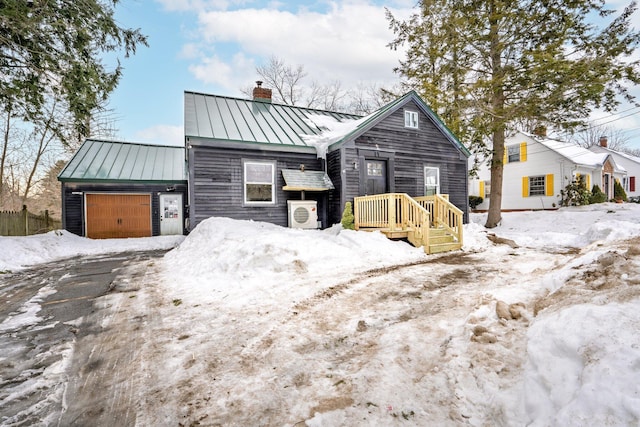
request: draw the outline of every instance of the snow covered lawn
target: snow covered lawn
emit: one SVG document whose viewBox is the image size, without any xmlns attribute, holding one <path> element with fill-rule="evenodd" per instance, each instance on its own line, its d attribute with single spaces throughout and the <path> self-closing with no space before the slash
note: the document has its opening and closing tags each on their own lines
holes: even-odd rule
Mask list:
<svg viewBox="0 0 640 427">
<path fill-rule="evenodd" d="M 556 211 L 505 213 L 500 228 L 484 230 L 484 214 L 474 214 L 466 227 L 463 251 L 431 256 L 402 242 L 391 242 L 379 234 L 342 230 L 338 227 L 321 231 L 292 230 L 263 223 L 212 218 L 202 223 L 156 266 L 154 283 L 139 291 L 139 297 L 128 301 L 140 312 L 148 314 L 139 377 L 137 413 L 139 425 L 296 425 L 301 426 L 388 425 L 639 425 L 640 413 L 640 204 L 604 204 Z M 72 251 L 113 250 L 113 245 L 169 245 L 168 239 L 132 239 L 128 241 L 93 241 L 54 233 L 34 238 L 0 238 L 0 271 L 48 260 L 50 243 L 65 238 L 68 257 Z"/>
</svg>

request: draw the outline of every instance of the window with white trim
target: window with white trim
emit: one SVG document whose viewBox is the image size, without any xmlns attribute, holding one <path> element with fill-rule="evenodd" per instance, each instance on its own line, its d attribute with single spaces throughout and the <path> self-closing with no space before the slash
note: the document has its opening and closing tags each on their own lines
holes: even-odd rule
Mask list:
<svg viewBox="0 0 640 427">
<path fill-rule="evenodd" d="M 491 191 L 491 182 L 490 180 L 486 180 L 485 182 L 484 180 L 484 189 L 485 195 L 484 197 L 487 201 L 490 197 Z"/>
<path fill-rule="evenodd" d="M 517 162 L 521 161 L 520 160 L 520 146 L 521 145 L 517 144 L 516 145 L 512 145 L 507 147 L 508 153 L 508 163 Z"/>
<path fill-rule="evenodd" d="M 412 128 L 417 129 L 418 127 L 418 112 L 414 111 L 406 111 L 404 112 L 405 120 L 405 127 L 408 128 Z"/>
<path fill-rule="evenodd" d="M 424 167 L 425 196 L 440 194 L 439 172 L 439 168 L 435 167 Z"/>
<path fill-rule="evenodd" d="M 543 175 L 541 176 L 535 176 L 529 177 L 529 196 L 534 196 L 538 195 L 543 196 L 545 195 L 545 176 Z"/>
<path fill-rule="evenodd" d="M 271 205 L 275 204 L 275 175 L 276 167 L 275 162 L 263 162 L 245 161 L 243 164 L 243 171 L 244 203 L 248 205 Z"/>
</svg>

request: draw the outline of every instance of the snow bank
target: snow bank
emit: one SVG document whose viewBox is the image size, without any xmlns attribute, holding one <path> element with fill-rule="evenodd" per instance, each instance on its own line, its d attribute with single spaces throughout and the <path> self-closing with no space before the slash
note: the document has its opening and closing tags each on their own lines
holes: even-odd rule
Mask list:
<svg viewBox="0 0 640 427">
<path fill-rule="evenodd" d="M 161 236 L 145 238 L 111 239 L 95 240 L 81 237 L 66 231 L 57 230 L 45 234 L 22 237 L 0 237 L 0 271 L 15 271 L 34 265 L 59 259 L 82 255 L 93 255 L 105 253 L 113 253 L 125 251 L 168 249 L 175 247 L 178 243 L 184 240 L 184 236 Z"/>
<path fill-rule="evenodd" d="M 640 419 L 640 361 L 638 357 L 640 346 L 640 314 L 637 301 L 627 303 L 611 303 L 601 306 L 590 304 L 572 306 L 559 312 L 541 316 L 529 329 L 527 350 L 528 362 L 525 371 L 525 407 L 532 426 L 636 425 Z"/>
<path fill-rule="evenodd" d="M 426 257 L 422 248 L 415 248 L 403 242 L 391 241 L 380 233 L 374 232 L 369 233 L 343 229 L 339 226 L 324 230 L 303 230 L 280 227 L 269 223 L 246 221 L 215 217 L 201 222 L 182 244 L 167 255 L 165 261 L 168 279 L 176 293 L 184 296 L 190 294 L 200 299 L 203 294 L 213 297 L 214 293 L 241 295 L 244 290 L 268 287 L 289 286 L 291 282 L 309 283 L 329 277 L 350 277 L 353 273 L 369 269 L 421 260 Z"/>
</svg>

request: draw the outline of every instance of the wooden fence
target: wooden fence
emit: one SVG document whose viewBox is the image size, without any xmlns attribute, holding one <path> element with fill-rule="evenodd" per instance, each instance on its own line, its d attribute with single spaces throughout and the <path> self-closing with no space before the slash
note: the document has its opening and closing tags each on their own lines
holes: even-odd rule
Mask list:
<svg viewBox="0 0 640 427">
<path fill-rule="evenodd" d="M 27 207 L 24 205 L 22 211 L 0 211 L 0 236 L 24 236 L 44 233 L 53 230 L 62 228 L 61 220 L 52 219 L 46 210 L 43 215 L 38 215 L 28 212 Z"/>
</svg>

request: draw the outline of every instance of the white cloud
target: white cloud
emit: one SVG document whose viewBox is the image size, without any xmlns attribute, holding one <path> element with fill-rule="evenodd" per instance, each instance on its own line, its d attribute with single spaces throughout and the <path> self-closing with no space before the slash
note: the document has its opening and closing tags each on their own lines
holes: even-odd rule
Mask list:
<svg viewBox="0 0 640 427">
<path fill-rule="evenodd" d="M 232 92 L 237 92 L 239 87 L 253 81 L 255 76 L 255 62 L 240 52 L 236 54 L 228 61 L 223 60 L 216 55 L 202 59 L 201 63 L 189 67 L 190 72 L 199 80 L 205 83 L 217 85 L 226 89 Z"/>
<path fill-rule="evenodd" d="M 165 10 L 170 11 L 200 11 L 210 9 L 226 10 L 229 5 L 229 1 L 223 0 L 155 0 L 159 3 L 162 4 Z"/>
<path fill-rule="evenodd" d="M 389 30 L 384 8 L 360 0 L 341 3 L 332 2 L 325 14 L 302 8 L 295 13 L 283 10 L 250 8 L 234 10 L 211 10 L 199 13 L 199 32 L 203 45 L 215 48 L 216 55 L 205 59 L 200 64 L 190 68 L 196 77 L 206 83 L 218 83 L 223 79 L 225 87 L 239 88 L 255 80 L 255 66 L 249 61 L 228 61 L 223 53 L 230 48 L 244 53 L 243 57 L 254 57 L 256 62 L 265 61 L 273 54 L 291 65 L 303 65 L 308 74 L 308 82 L 315 80 L 320 82 L 340 80 L 345 88 L 361 82 L 396 82 L 398 77 L 392 71 L 404 54 L 400 51 L 393 51 L 386 46 L 393 38 L 393 33 Z M 395 9 L 394 16 L 407 17 L 411 9 Z M 253 66 L 249 69 L 237 68 L 241 66 Z M 212 77 L 211 71 L 221 74 Z"/>
<path fill-rule="evenodd" d="M 182 46 L 182 48 L 178 55 L 179 58 L 186 59 L 197 59 L 201 54 L 200 50 L 196 44 L 192 43 L 188 43 Z"/>
<path fill-rule="evenodd" d="M 152 143 L 161 145 L 184 146 L 183 126 L 164 125 L 160 125 L 156 125 L 136 132 L 135 135 L 136 141 L 148 143 Z"/>
</svg>

